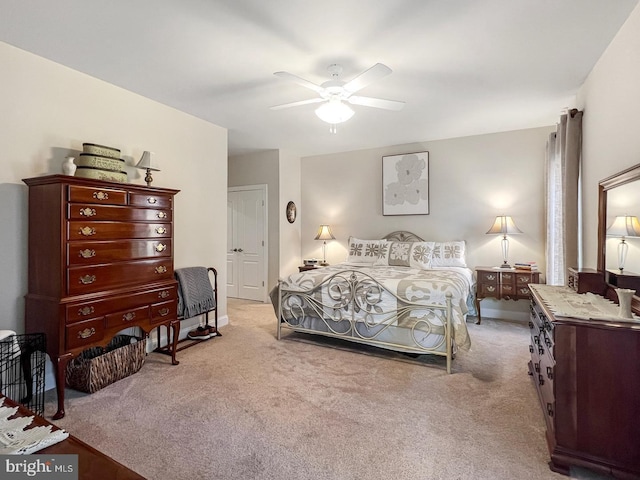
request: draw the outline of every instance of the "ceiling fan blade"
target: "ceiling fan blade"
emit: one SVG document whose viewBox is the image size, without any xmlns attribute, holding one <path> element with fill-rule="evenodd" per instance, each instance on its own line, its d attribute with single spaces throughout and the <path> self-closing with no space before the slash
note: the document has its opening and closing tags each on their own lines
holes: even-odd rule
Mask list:
<svg viewBox="0 0 640 480">
<path fill-rule="evenodd" d="M 275 72 L 274 75 L 302 86 L 310 89 L 319 93 L 324 93 L 325 89 L 319 85 L 313 83 L 309 81 L 288 72 L 281 71 L 279 72 Z"/>
<path fill-rule="evenodd" d="M 346 99 L 346 101 L 352 104 L 397 111 L 401 110 L 404 106 L 406 102 L 390 100 L 369 97 L 355 96 L 351 96 Z"/>
<path fill-rule="evenodd" d="M 352 80 L 346 83 L 343 88 L 350 93 L 354 93 L 377 80 L 382 78 L 392 73 L 392 70 L 384 64 L 377 63 Z"/>
<path fill-rule="evenodd" d="M 279 110 L 291 107 L 299 106 L 309 104 L 317 103 L 325 101 L 323 98 L 316 98 L 312 99 L 306 100 L 284 104 L 273 106 L 269 108 L 272 110 Z"/>
</svg>

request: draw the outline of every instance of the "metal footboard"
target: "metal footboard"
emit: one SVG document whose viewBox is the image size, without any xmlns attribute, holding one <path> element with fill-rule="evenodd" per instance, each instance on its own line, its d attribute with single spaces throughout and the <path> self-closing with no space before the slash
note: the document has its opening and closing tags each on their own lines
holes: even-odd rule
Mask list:
<svg viewBox="0 0 640 480">
<path fill-rule="evenodd" d="M 318 334 L 402 352 L 445 356 L 447 373 L 451 373 L 452 352 L 452 295 L 447 292 L 445 304 L 410 301 L 399 297 L 370 275 L 357 270 L 343 270 L 328 277 L 319 284 L 308 289 L 289 287 L 280 281 L 277 294 L 277 309 L 279 320 L 277 324 L 277 338 L 280 339 L 283 328 L 306 333 Z"/>
</svg>

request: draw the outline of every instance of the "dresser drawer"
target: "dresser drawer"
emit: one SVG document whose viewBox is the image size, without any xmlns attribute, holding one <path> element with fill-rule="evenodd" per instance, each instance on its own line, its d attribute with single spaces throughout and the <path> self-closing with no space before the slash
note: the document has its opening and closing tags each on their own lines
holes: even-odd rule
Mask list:
<svg viewBox="0 0 640 480">
<path fill-rule="evenodd" d="M 105 330 L 104 325 L 104 319 L 101 317 L 74 324 L 66 327 L 66 348 L 69 350 L 93 345 L 103 339 Z"/>
<path fill-rule="evenodd" d="M 68 239 L 72 241 L 75 240 L 109 240 L 133 238 L 171 238 L 172 234 L 172 225 L 165 223 L 128 223 L 122 222 L 68 221 Z"/>
<path fill-rule="evenodd" d="M 67 271 L 67 290 L 69 295 L 76 295 L 97 292 L 132 284 L 141 284 L 164 280 L 173 279 L 173 266 L 171 258 L 163 259 L 143 260 L 103 265 L 80 267 L 70 267 Z"/>
<path fill-rule="evenodd" d="M 164 302 L 158 303 L 151 305 L 151 321 L 153 324 L 163 322 L 169 319 L 177 319 L 177 300 L 171 300 Z"/>
<path fill-rule="evenodd" d="M 171 239 L 161 239 L 159 240 L 133 240 L 113 241 L 91 242 L 69 242 L 67 246 L 68 250 L 67 259 L 68 265 L 85 265 L 109 263 L 116 261 L 125 261 L 145 258 L 162 257 L 170 257 L 172 250 Z"/>
<path fill-rule="evenodd" d="M 156 208 L 167 209 L 172 209 L 172 197 L 170 196 L 159 194 L 160 195 L 135 193 L 131 192 L 129 198 L 129 202 L 130 206 Z"/>
<path fill-rule="evenodd" d="M 66 310 L 66 323 L 70 324 L 91 318 L 106 315 L 113 312 L 154 304 L 159 302 L 173 300 L 177 302 L 177 287 L 174 285 L 163 288 L 159 288 L 148 291 L 124 295 L 112 296 L 89 301 L 78 302 L 67 305 Z"/>
<path fill-rule="evenodd" d="M 131 325 L 134 325 L 149 319 L 149 305 L 145 305 L 140 307 L 131 309 L 123 310 L 110 314 L 106 316 L 106 327 L 108 328 L 120 327 L 123 329 Z"/>
<path fill-rule="evenodd" d="M 69 186 L 68 199 L 71 202 L 76 202 L 111 205 L 127 205 L 127 191 L 123 190 L 104 188 L 89 187 L 73 185 Z"/>
<path fill-rule="evenodd" d="M 103 206 L 80 203 L 70 203 L 68 206 L 68 211 L 67 215 L 70 220 L 78 220 L 89 219 L 93 221 L 137 221 L 160 222 L 170 222 L 172 219 L 172 210 L 169 208 L 164 209 L 152 208 L 147 209 L 143 208 L 132 208 L 124 206 L 103 205 Z"/>
</svg>

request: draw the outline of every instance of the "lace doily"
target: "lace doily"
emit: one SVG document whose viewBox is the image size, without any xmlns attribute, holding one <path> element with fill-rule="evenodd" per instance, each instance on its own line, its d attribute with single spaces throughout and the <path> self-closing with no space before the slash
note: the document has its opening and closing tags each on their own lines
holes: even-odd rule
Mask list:
<svg viewBox="0 0 640 480">
<path fill-rule="evenodd" d="M 615 303 L 599 295 L 592 293 L 579 294 L 568 287 L 551 286 L 540 284 L 531 284 L 529 287 L 539 293 L 545 305 L 557 316 L 563 316 L 584 319 L 607 320 L 638 322 L 640 319 L 637 315 L 633 315 L 633 318 L 624 318 L 619 316 L 619 306 Z"/>
</svg>

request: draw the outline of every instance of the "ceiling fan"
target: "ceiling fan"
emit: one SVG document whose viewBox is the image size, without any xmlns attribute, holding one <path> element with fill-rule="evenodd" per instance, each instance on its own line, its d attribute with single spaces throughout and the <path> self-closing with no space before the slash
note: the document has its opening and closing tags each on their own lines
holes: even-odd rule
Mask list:
<svg viewBox="0 0 640 480">
<path fill-rule="evenodd" d="M 336 124 L 344 122 L 353 116 L 354 112 L 346 103 L 389 110 L 400 111 L 404 106 L 405 102 L 353 95 L 355 93 L 374 82 L 392 73 L 391 69 L 383 64 L 377 63 L 347 83 L 339 79 L 343 66 L 336 64 L 331 64 L 328 68 L 331 79 L 319 85 L 288 72 L 280 71 L 273 74 L 319 93 L 319 97 L 270 107 L 272 110 L 276 110 L 316 103 L 323 103 L 315 111 L 317 116 L 331 125 L 330 132 L 336 133 Z"/>
</svg>

